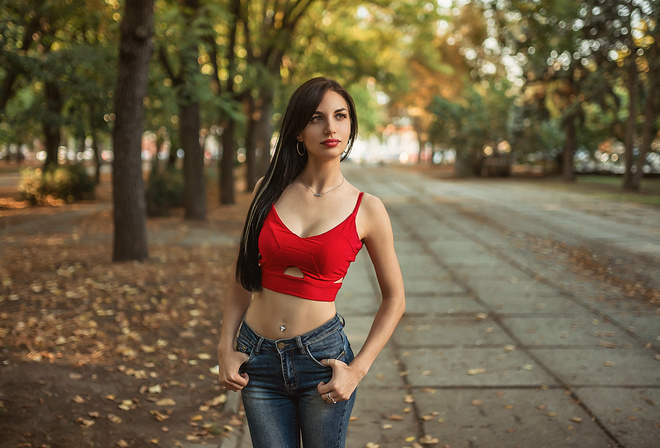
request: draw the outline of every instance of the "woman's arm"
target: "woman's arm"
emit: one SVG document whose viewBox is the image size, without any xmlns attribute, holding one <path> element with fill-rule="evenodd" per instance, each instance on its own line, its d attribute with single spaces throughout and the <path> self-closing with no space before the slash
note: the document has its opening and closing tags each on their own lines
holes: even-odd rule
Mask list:
<svg viewBox="0 0 660 448">
<path fill-rule="evenodd" d="M 228 389 L 235 391 L 242 389 L 248 382 L 247 374 L 239 375 L 239 367 L 249 358 L 246 354 L 236 351 L 234 345 L 238 330 L 251 302 L 252 293 L 244 288 L 233 275 L 228 286 L 228 290 L 223 303 L 223 318 L 218 346 L 219 378 L 221 384 Z M 259 188 L 263 178 L 257 181 L 252 197 L 252 201 Z"/>
<path fill-rule="evenodd" d="M 357 356 L 348 366 L 335 360 L 326 360 L 326 364 L 333 367 L 333 380 L 327 384 L 320 385 L 318 390 L 324 397 L 330 392 L 335 401 L 348 399 L 361 379 L 366 375 L 372 364 L 393 333 L 405 309 L 405 292 L 400 268 L 394 248 L 393 234 L 390 219 L 384 206 L 378 198 L 365 194 L 358 219 L 358 227 L 373 264 L 381 292 L 382 300 L 365 343 Z"/>
<path fill-rule="evenodd" d="M 235 350 L 234 345 L 237 332 L 251 302 L 251 292 L 246 290 L 232 276 L 223 305 L 223 319 L 221 327 L 220 338 L 218 346 L 219 378 L 220 382 L 225 388 L 235 391 L 242 389 L 248 382 L 247 374 L 239 375 L 239 368 L 249 357 L 245 354 Z"/>
</svg>

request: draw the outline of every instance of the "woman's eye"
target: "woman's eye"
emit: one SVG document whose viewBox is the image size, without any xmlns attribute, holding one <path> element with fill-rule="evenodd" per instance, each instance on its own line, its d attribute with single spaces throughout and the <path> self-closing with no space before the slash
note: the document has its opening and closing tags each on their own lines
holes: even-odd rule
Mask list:
<svg viewBox="0 0 660 448">
<path fill-rule="evenodd" d="M 317 115 L 318 116 L 311 117 L 313 118 L 309 121 L 315 122 L 317 122 L 321 121 L 322 117 Z"/>
<path fill-rule="evenodd" d="M 341 114 L 337 114 L 336 117 L 337 120 L 342 120 L 348 118 L 348 115 L 345 113 L 339 113 Z"/>
</svg>

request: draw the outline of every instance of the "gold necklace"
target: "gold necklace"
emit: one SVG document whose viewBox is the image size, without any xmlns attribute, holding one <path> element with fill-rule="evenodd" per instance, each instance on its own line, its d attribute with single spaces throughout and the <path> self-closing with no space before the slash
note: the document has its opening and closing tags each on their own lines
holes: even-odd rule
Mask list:
<svg viewBox="0 0 660 448">
<path fill-rule="evenodd" d="M 301 183 L 309 189 L 315 197 L 321 197 L 333 191 L 343 185 L 345 178 L 342 178 L 342 180 L 340 184 L 327 191 L 324 193 L 320 193 L 314 192 L 314 190 L 301 179 Z"/>
</svg>

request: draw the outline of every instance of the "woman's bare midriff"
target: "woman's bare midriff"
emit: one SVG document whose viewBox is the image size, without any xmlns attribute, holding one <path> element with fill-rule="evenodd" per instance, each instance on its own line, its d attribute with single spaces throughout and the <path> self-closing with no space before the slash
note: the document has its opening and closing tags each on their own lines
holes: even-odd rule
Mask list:
<svg viewBox="0 0 660 448">
<path fill-rule="evenodd" d="M 304 299 L 294 296 L 280 293 L 264 288 L 261 293 L 253 293 L 252 300 L 245 319 L 247 324 L 258 334 L 269 339 L 280 339 L 291 338 L 308 332 L 318 327 L 335 316 L 336 311 L 334 302 L 324 302 Z M 280 331 L 283 325 L 284 330 Z"/>
</svg>

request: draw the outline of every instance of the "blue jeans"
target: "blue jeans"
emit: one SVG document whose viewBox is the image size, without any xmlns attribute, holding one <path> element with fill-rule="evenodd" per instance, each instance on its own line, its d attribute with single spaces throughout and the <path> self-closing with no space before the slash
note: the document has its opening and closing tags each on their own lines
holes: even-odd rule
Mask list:
<svg viewBox="0 0 660 448">
<path fill-rule="evenodd" d="M 320 381 L 327 383 L 332 379 L 332 368 L 319 362 L 324 359 L 336 358 L 348 364 L 355 358 L 343 329 L 343 319 L 336 315 L 333 319 L 305 334 L 288 339 L 274 340 L 261 337 L 243 321 L 237 338 L 236 349 L 250 356 L 240 369 L 240 373 L 247 372 L 250 380 L 241 393 L 247 419 L 254 448 L 299 448 L 302 442 L 304 448 L 344 448 L 347 429 L 357 390 L 353 393 L 350 400 L 335 403 L 326 403 L 316 389 Z"/>
</svg>

